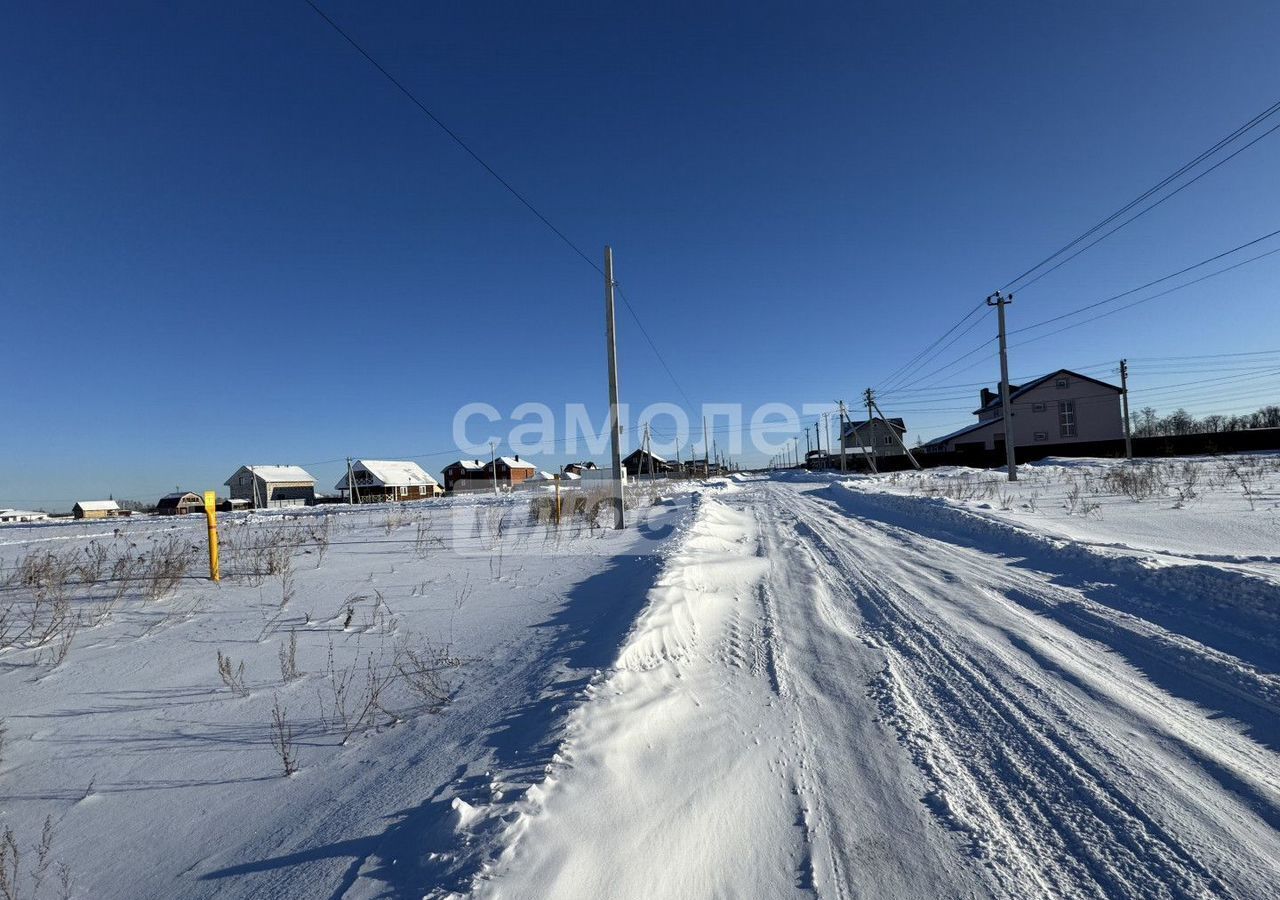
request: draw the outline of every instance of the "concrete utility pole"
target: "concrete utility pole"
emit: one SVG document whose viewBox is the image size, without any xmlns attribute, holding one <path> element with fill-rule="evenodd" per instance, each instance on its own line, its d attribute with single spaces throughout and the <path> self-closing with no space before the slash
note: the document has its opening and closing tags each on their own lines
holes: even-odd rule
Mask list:
<svg viewBox="0 0 1280 900">
<path fill-rule="evenodd" d="M 864 453 L 872 473 L 878 475 L 878 469 L 875 462 L 875 439 L 873 405 L 873 394 L 871 389 L 867 388 L 863 393 L 868 415 L 867 426 L 868 440 L 863 445 Z M 869 453 L 866 446 L 868 442 L 870 446 Z"/>
<path fill-rule="evenodd" d="M 490 440 L 491 454 L 491 466 L 493 478 L 493 487 L 495 495 L 499 494 L 497 469 L 496 466 L 496 443 Z"/>
<path fill-rule="evenodd" d="M 824 460 L 824 469 L 829 467 L 829 456 L 831 455 L 832 447 L 829 424 L 829 413 L 825 411 L 822 415 L 823 423 L 823 428 L 827 441 L 827 459 Z"/>
<path fill-rule="evenodd" d="M 840 469 L 842 473 L 847 471 L 846 453 L 845 446 L 845 405 L 843 400 L 838 400 L 838 413 L 839 417 L 838 426 L 838 436 L 840 444 Z"/>
<path fill-rule="evenodd" d="M 349 456 L 346 460 L 347 465 L 348 493 L 348 505 L 352 505 L 354 502 L 354 483 L 352 467 L 352 461 Z"/>
<path fill-rule="evenodd" d="M 1131 425 L 1128 393 L 1127 386 L 1127 360 L 1123 358 L 1120 362 L 1120 374 L 1122 385 L 1122 397 L 1124 420 L 1125 452 L 1126 459 L 1132 459 Z"/>
<path fill-rule="evenodd" d="M 612 503 L 614 507 L 615 529 L 620 530 L 625 527 L 621 458 L 615 319 L 613 260 L 611 247 L 606 246 L 604 259 L 605 271 L 605 305 L 611 440 L 611 456 L 613 471 L 613 494 Z"/>
<path fill-rule="evenodd" d="M 1001 371 L 1001 400 L 1002 404 L 1008 481 L 1013 482 L 1017 481 L 1017 475 L 1015 455 L 1015 444 L 1012 421 L 1013 412 L 1011 408 L 1008 369 L 1005 312 L 1005 306 L 1012 302 L 1013 294 L 1006 296 L 998 291 L 986 299 L 987 306 L 996 306 L 998 311 L 999 348 Z"/>
<path fill-rule="evenodd" d="M 710 454 L 710 445 L 708 435 L 707 421 L 705 415 L 702 420 L 704 433 L 704 478 L 709 476 Z"/>
</svg>

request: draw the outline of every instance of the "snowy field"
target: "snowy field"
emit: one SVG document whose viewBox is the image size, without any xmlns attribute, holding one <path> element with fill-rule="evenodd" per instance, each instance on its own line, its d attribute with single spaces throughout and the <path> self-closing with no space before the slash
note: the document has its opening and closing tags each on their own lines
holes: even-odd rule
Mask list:
<svg viewBox="0 0 1280 900">
<path fill-rule="evenodd" d="M 1280 458 L 1243 456 L 1143 463 L 1061 459 L 1024 467 L 1012 486 L 998 473 L 953 468 L 875 477 L 740 476 L 637 499 L 644 524 L 621 533 L 591 527 L 583 511 L 554 528 L 541 501 L 483 497 L 414 505 L 231 517 L 223 527 L 228 575 L 219 586 L 202 580 L 203 522 L 136 519 L 124 524 L 20 526 L 0 530 L 11 617 L 0 662 L 0 823 L 15 834 L 24 896 L 60 896 L 63 864 L 74 896 L 395 898 L 1004 897 L 1274 898 L 1280 869 Z"/>
</svg>

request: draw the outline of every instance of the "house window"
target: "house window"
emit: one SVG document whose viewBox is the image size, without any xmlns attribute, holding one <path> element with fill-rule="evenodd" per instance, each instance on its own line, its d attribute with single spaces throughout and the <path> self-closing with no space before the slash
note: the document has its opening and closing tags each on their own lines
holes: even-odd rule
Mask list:
<svg viewBox="0 0 1280 900">
<path fill-rule="evenodd" d="M 1076 437 L 1077 433 L 1074 401 L 1060 401 L 1058 404 L 1058 409 L 1060 428 L 1060 436 L 1064 438 Z"/>
<path fill-rule="evenodd" d="M 1058 378 L 1055 382 L 1056 388 L 1066 388 L 1070 385 L 1067 378 Z"/>
<path fill-rule="evenodd" d="M 1043 402 L 1037 402 L 1032 404 L 1032 412 L 1045 412 L 1046 408 L 1046 404 Z"/>
<path fill-rule="evenodd" d="M 1047 432 L 1040 431 L 1034 433 L 1034 441 L 1039 442 L 1047 441 Z"/>
<path fill-rule="evenodd" d="M 882 437 L 882 444 L 887 446 L 893 443 L 892 437 L 888 436 Z"/>
</svg>

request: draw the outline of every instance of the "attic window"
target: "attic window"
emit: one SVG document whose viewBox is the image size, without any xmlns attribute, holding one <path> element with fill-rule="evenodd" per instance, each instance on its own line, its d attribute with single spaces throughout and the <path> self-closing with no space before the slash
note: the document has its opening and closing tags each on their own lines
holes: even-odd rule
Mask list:
<svg viewBox="0 0 1280 900">
<path fill-rule="evenodd" d="M 1032 412 L 1043 412 L 1046 410 L 1046 406 L 1044 402 L 1037 402 L 1032 404 Z"/>
<path fill-rule="evenodd" d="M 1066 388 L 1070 385 L 1067 378 L 1058 378 L 1055 382 L 1055 388 Z"/>
</svg>

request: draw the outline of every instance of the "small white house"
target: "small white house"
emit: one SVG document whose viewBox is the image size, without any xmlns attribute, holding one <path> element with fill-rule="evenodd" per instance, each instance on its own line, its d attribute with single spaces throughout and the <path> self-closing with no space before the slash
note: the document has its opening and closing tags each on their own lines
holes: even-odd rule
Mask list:
<svg viewBox="0 0 1280 900">
<path fill-rule="evenodd" d="M 44 521 L 48 519 L 48 514 L 40 511 L 31 511 L 8 508 L 4 508 L 0 510 L 0 523 L 23 523 Z"/>
<path fill-rule="evenodd" d="M 350 477 L 345 473 L 334 487 L 345 496 L 354 487 L 352 497 L 357 502 L 395 502 L 424 499 L 438 496 L 444 492 L 440 484 L 416 463 L 409 461 L 363 460 L 352 463 Z"/>
<path fill-rule="evenodd" d="M 71 508 L 75 519 L 96 519 L 117 517 L 129 515 L 128 511 L 122 510 L 116 501 L 110 500 L 79 501 Z"/>
<path fill-rule="evenodd" d="M 312 505 L 315 501 L 315 479 L 301 467 L 292 465 L 246 465 L 238 469 L 225 483 L 230 489 L 230 498 L 249 501 L 254 508 L 269 508 Z"/>
</svg>

